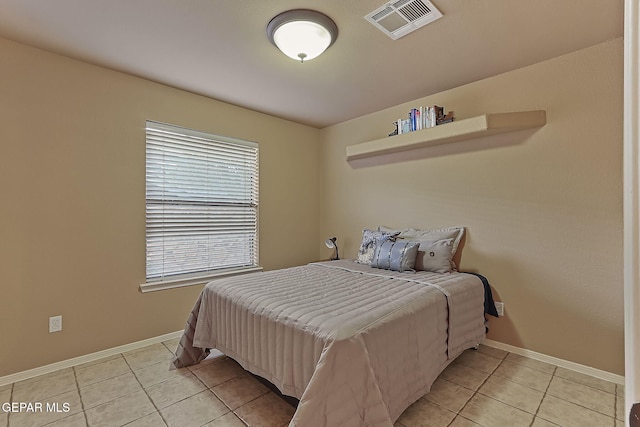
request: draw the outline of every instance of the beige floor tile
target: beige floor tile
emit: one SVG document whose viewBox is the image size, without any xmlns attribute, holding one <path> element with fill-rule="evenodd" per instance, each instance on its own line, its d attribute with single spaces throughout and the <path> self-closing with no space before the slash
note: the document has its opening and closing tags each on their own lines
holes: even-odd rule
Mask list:
<svg viewBox="0 0 640 427">
<path fill-rule="evenodd" d="M 612 419 L 615 415 L 615 395 L 581 384 L 558 377 L 554 377 L 547 391 L 547 395 L 551 395 L 612 417 Z"/>
<path fill-rule="evenodd" d="M 172 378 L 180 376 L 186 376 L 188 377 L 192 375 L 190 370 L 186 368 L 174 369 L 170 369 L 170 365 L 165 361 L 134 370 L 135 375 L 144 388 L 146 388 Z"/>
<path fill-rule="evenodd" d="M 0 402 L 8 401 L 13 393 L 13 401 L 39 401 L 59 404 L 61 412 L 9 414 L 0 412 L 0 427 L 42 426 L 55 427 L 112 426 L 125 424 L 131 427 L 199 426 L 210 427 L 245 427 L 245 422 L 251 426 L 286 426 L 296 410 L 245 371 L 233 360 L 216 351 L 199 365 L 179 370 L 168 370 L 174 339 L 122 355 L 118 355 L 0 387 Z M 606 426 L 624 427 L 624 386 L 481 345 L 477 351 L 465 351 L 434 383 L 431 391 L 404 412 L 394 427 L 431 426 L 466 427 L 519 426 L 543 427 Z M 63 403 L 69 404 L 69 412 L 62 412 Z M 224 405 L 235 408 L 235 414 Z M 140 382 L 147 390 L 141 390 Z"/>
<path fill-rule="evenodd" d="M 31 412 L 11 413 L 8 420 L 11 427 L 28 427 L 43 426 L 60 420 L 82 412 L 82 407 L 79 394 L 77 390 L 73 390 L 42 401 L 42 412 Z M 47 411 L 47 404 L 51 405 Z"/>
<path fill-rule="evenodd" d="M 438 377 L 430 389 L 432 390 L 423 397 L 423 398 L 439 405 L 444 408 L 456 413 L 458 413 L 472 396 L 475 393 L 471 390 Z"/>
<path fill-rule="evenodd" d="M 73 371 L 73 368 L 65 368 L 44 374 L 43 374 L 20 381 L 13 384 L 14 388 L 21 388 L 35 382 L 39 382 L 48 378 L 55 376 L 57 377 L 63 374 L 67 374 Z M 11 385 L 5 386 L 10 387 Z"/>
<path fill-rule="evenodd" d="M 81 367 L 75 369 L 78 386 L 83 387 L 130 372 L 130 368 L 122 357 L 118 357 L 103 362 Z"/>
<path fill-rule="evenodd" d="M 556 366 L 548 363 L 529 358 L 519 355 L 513 353 L 509 353 L 504 360 L 514 363 L 528 367 L 548 374 L 552 374 L 556 371 Z"/>
<path fill-rule="evenodd" d="M 225 382 L 211 389 L 223 403 L 233 410 L 269 392 L 268 388 L 248 373 Z"/>
<path fill-rule="evenodd" d="M 50 424 L 47 424 L 46 427 L 86 427 L 88 426 L 84 412 L 81 412 L 59 420 Z"/>
<path fill-rule="evenodd" d="M 544 393 L 514 382 L 501 377 L 491 376 L 477 392 L 532 414 L 535 414 L 538 409 L 544 395 Z"/>
<path fill-rule="evenodd" d="M 225 358 L 225 359 L 215 363 L 211 363 L 199 369 L 191 371 L 209 387 L 212 388 L 222 383 L 231 379 L 236 378 L 246 373 L 246 371 L 236 362 L 229 358 Z"/>
<path fill-rule="evenodd" d="M 162 418 L 159 412 L 155 412 L 140 419 L 138 419 L 126 425 L 126 427 L 166 427 L 166 424 Z"/>
<path fill-rule="evenodd" d="M 129 352 L 123 353 L 123 357 L 125 358 L 131 369 L 136 369 L 162 362 L 167 362 L 167 366 L 173 357 L 173 353 L 166 348 L 161 342 L 141 349 L 134 350 Z"/>
<path fill-rule="evenodd" d="M 489 355 L 500 359 L 504 359 L 508 354 L 508 352 L 503 350 L 498 349 L 487 345 L 481 344 L 478 348 L 477 352 L 478 351 L 481 353 Z"/>
<path fill-rule="evenodd" d="M 496 370 L 493 375 L 505 378 L 509 380 L 539 391 L 545 392 L 553 375 L 527 367 L 523 365 L 510 362 L 505 360 Z"/>
<path fill-rule="evenodd" d="M 69 369 L 65 369 L 57 375 L 48 374 L 39 378 L 30 379 L 26 381 L 15 383 L 12 396 L 12 401 L 17 402 L 43 402 L 47 399 L 70 391 L 77 390 L 76 380 L 73 371 Z"/>
<path fill-rule="evenodd" d="M 132 372 L 126 372 L 128 373 L 80 388 L 80 394 L 85 410 L 111 401 L 121 397 L 141 390 L 142 389 Z"/>
<path fill-rule="evenodd" d="M 425 399 L 419 399 L 405 410 L 397 421 L 406 427 L 447 427 L 457 415 Z"/>
<path fill-rule="evenodd" d="M 274 427 L 280 427 L 289 423 L 295 411 L 293 407 L 273 393 L 270 392 L 242 406 L 235 410 L 236 415 L 249 426 Z"/>
<path fill-rule="evenodd" d="M 115 355 L 106 356 L 106 357 L 94 360 L 81 364 L 75 366 L 75 369 L 79 369 L 102 363 L 112 360 L 117 359 L 122 359 L 122 355 L 120 354 L 113 354 Z"/>
<path fill-rule="evenodd" d="M 564 368 L 558 367 L 555 374 L 556 376 L 576 382 L 594 388 L 610 393 L 615 394 L 617 384 L 584 374 L 566 369 Z"/>
<path fill-rule="evenodd" d="M 459 415 L 461 415 L 485 427 L 503 427 L 507 426 L 512 427 L 529 427 L 533 420 L 533 415 L 480 394 L 475 394 Z"/>
<path fill-rule="evenodd" d="M 444 379 L 472 390 L 476 390 L 479 388 L 489 375 L 488 373 L 472 368 L 462 364 L 451 364 L 441 373 L 440 378 Z"/>
<path fill-rule="evenodd" d="M 192 371 L 200 369 L 209 365 L 215 363 L 228 359 L 228 357 L 221 352 L 213 348 L 207 358 L 203 360 L 198 364 L 186 367 Z"/>
<path fill-rule="evenodd" d="M 558 424 L 553 423 L 538 417 L 536 417 L 531 427 L 558 427 Z"/>
<path fill-rule="evenodd" d="M 456 359 L 455 359 L 454 363 L 460 363 L 473 368 L 484 372 L 491 373 L 496 369 L 501 362 L 501 359 L 485 354 L 475 350 L 467 350 Z"/>
<path fill-rule="evenodd" d="M 449 426 L 450 427 L 482 427 L 481 425 L 467 419 L 460 415 L 458 415 Z"/>
<path fill-rule="evenodd" d="M 564 427 L 600 427 L 613 425 L 613 418 L 607 416 L 567 401 L 555 397 L 547 394 L 544 398 L 538 412 L 537 417 L 541 418 Z"/>
<path fill-rule="evenodd" d="M 121 426 L 144 417 L 155 412 L 155 408 L 143 390 L 129 395 L 124 396 L 110 402 L 99 405 L 85 411 L 87 416 L 90 427 L 104 427 Z"/>
<path fill-rule="evenodd" d="M 9 389 L 1 390 L 0 391 L 0 404 L 4 403 L 5 402 L 9 402 L 11 397 L 12 391 L 10 388 Z M 2 413 L 1 410 L 0 413 Z"/>
<path fill-rule="evenodd" d="M 173 378 L 154 385 L 146 389 L 147 393 L 157 408 L 161 409 L 206 390 L 206 387 L 195 375 L 191 374 L 188 376 L 177 376 Z"/>
<path fill-rule="evenodd" d="M 175 352 L 181 339 L 181 337 L 180 337 L 165 341 L 161 343 L 172 353 L 176 353 Z"/>
<path fill-rule="evenodd" d="M 212 421 L 204 426 L 202 427 L 247 427 L 233 412 L 230 412 Z"/>
<path fill-rule="evenodd" d="M 615 415 L 616 419 L 623 420 L 624 420 L 625 416 L 625 400 L 624 396 L 618 396 L 620 395 L 616 396 L 616 411 Z"/>
<path fill-rule="evenodd" d="M 165 421 L 169 427 L 192 427 L 201 426 L 212 421 L 229 412 L 229 409 L 209 390 L 204 391 L 160 410 Z"/>
</svg>

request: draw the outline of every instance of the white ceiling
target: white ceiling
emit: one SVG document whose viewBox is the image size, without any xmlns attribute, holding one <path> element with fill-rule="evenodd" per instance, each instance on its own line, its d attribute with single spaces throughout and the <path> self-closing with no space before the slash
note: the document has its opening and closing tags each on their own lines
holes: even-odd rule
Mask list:
<svg viewBox="0 0 640 427">
<path fill-rule="evenodd" d="M 406 36 L 394 41 L 366 21 L 363 16 L 384 4 L 385 0 L 325 0 L 321 2 L 303 0 L 0 0 L 0 36 L 71 57 L 135 75 L 234 104 L 320 128 L 603 42 L 623 35 L 624 0 L 432 0 L 444 17 Z M 337 42 L 318 58 L 301 64 L 280 53 L 266 38 L 266 25 L 277 13 L 296 8 L 316 9 L 330 16 L 339 27 Z"/>
</svg>

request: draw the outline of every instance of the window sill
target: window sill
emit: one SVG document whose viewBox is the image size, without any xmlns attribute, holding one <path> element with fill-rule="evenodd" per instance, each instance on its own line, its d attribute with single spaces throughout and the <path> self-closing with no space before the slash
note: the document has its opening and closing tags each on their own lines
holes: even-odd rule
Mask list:
<svg viewBox="0 0 640 427">
<path fill-rule="evenodd" d="M 255 267 L 251 267 L 236 269 L 229 269 L 206 275 L 182 277 L 171 280 L 169 280 L 150 282 L 139 285 L 139 289 L 141 293 L 145 293 L 164 290 L 196 285 L 202 285 L 207 283 L 212 280 L 221 278 L 262 271 L 262 267 L 257 266 Z"/>
</svg>

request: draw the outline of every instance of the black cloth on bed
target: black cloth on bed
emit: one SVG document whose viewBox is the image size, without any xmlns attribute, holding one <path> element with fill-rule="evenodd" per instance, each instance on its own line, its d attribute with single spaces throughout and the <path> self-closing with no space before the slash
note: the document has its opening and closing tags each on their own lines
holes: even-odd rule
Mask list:
<svg viewBox="0 0 640 427">
<path fill-rule="evenodd" d="M 482 282 L 484 286 L 484 303 L 485 313 L 491 315 L 495 317 L 499 317 L 492 295 L 492 292 L 488 280 L 483 276 L 477 273 L 469 272 L 463 272 L 465 273 L 474 275 L 478 277 Z"/>
</svg>

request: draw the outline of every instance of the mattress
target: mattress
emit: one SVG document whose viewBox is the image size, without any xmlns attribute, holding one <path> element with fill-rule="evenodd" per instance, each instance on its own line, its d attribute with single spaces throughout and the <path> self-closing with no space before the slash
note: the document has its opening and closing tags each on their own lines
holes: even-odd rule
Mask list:
<svg viewBox="0 0 640 427">
<path fill-rule="evenodd" d="M 406 408 L 426 393 L 442 370 L 463 351 L 478 344 L 485 336 L 484 311 L 484 287 L 478 276 L 462 273 L 440 274 L 427 272 L 401 273 L 373 268 L 350 261 L 341 260 L 227 278 L 210 282 L 202 291 L 190 315 L 173 363 L 177 368 L 193 364 L 207 356 L 207 349 L 215 348 L 237 361 L 247 370 L 270 381 L 284 394 L 301 400 L 289 426 L 391 426 Z"/>
</svg>

